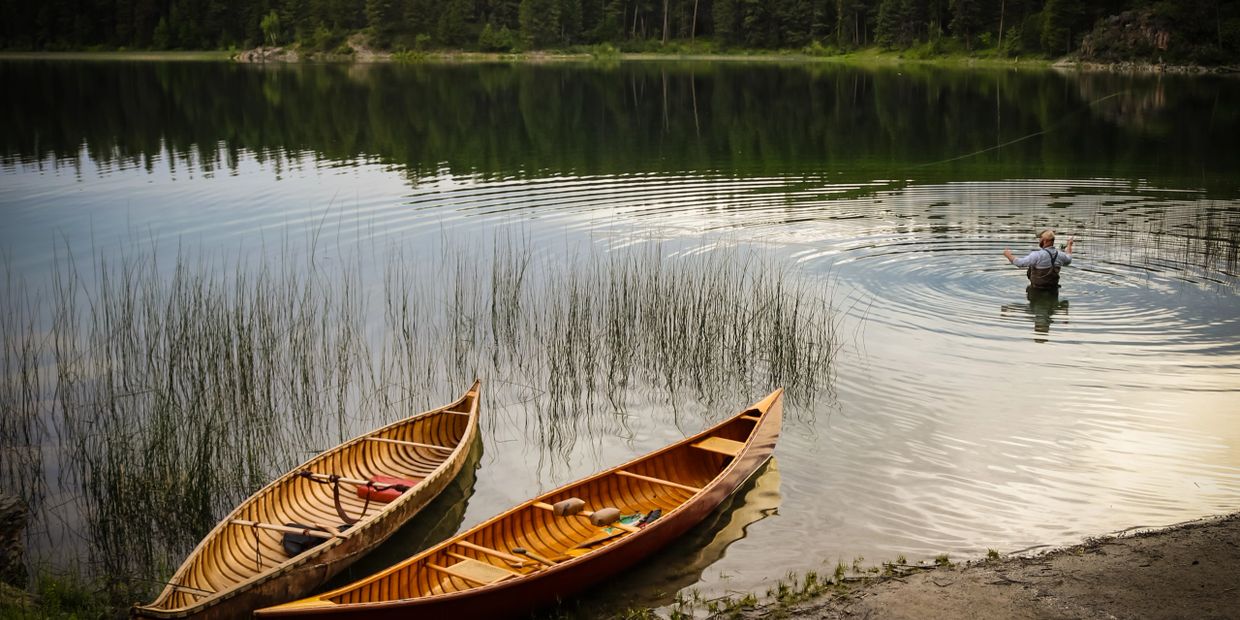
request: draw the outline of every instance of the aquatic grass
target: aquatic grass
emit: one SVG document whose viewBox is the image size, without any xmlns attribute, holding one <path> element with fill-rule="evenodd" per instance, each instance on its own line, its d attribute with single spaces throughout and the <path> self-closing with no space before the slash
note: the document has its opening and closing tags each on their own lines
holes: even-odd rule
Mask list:
<svg viewBox="0 0 1240 620">
<path fill-rule="evenodd" d="M 79 569 L 95 576 L 125 576 L 110 587 L 121 601 L 149 596 L 219 518 L 258 487 L 312 455 L 369 428 L 416 413 L 478 376 L 489 383 L 488 398 L 525 410 L 523 431 L 543 460 L 569 454 L 583 433 L 623 436 L 627 431 L 626 407 L 646 393 L 732 406 L 783 385 L 791 402 L 806 405 L 829 391 L 835 327 L 831 308 L 787 266 L 737 246 L 720 245 L 709 252 L 672 252 L 655 243 L 604 253 L 577 247 L 559 255 L 537 249 L 527 238 L 497 238 L 488 253 L 447 246 L 428 264 L 393 250 L 379 257 L 378 280 L 367 287 L 369 266 L 361 255 L 330 264 L 286 252 L 271 259 L 210 259 L 181 249 L 171 260 L 155 248 L 81 260 L 65 250 L 45 288 L 30 288 L 9 274 L 4 303 L 0 438 L 5 448 L 3 483 L 36 507 L 52 481 L 73 500 L 39 515 L 41 532 L 64 526 L 87 541 Z M 43 459 L 48 454 L 57 465 L 54 481 Z"/>
</svg>

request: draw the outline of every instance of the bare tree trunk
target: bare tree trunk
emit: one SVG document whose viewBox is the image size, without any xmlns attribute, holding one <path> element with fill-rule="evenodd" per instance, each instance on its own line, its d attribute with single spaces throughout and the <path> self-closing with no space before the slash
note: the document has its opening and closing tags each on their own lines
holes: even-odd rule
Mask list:
<svg viewBox="0 0 1240 620">
<path fill-rule="evenodd" d="M 669 40 L 669 0 L 663 0 L 663 13 L 662 36 L 662 42 L 665 46 Z"/>
<path fill-rule="evenodd" d="M 694 4 L 692 21 L 691 26 L 691 41 L 695 40 L 696 26 L 697 19 L 698 13 L 698 0 L 694 0 Z M 1221 33 L 1220 35 L 1220 42 L 1221 40 Z"/>
<path fill-rule="evenodd" d="M 1005 8 L 1006 0 L 1001 0 L 1001 11 L 999 25 L 998 42 L 997 46 L 1001 53 L 1002 50 L 1002 46 L 1004 31 L 1004 26 Z"/>
</svg>

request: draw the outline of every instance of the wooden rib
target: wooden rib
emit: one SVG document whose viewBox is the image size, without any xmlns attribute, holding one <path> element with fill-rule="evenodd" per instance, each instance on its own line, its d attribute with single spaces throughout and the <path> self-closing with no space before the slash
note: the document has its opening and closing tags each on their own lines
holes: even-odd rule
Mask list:
<svg viewBox="0 0 1240 620">
<path fill-rule="evenodd" d="M 325 539 L 340 538 L 344 537 L 339 533 L 333 533 L 311 529 L 303 529 L 281 525 L 237 519 L 228 522 L 233 525 L 253 527 L 286 533 L 301 534 Z"/>
<path fill-rule="evenodd" d="M 367 441 L 381 442 L 408 446 L 441 450 L 451 452 L 455 450 L 455 447 L 429 444 L 411 441 L 384 438 L 382 437 L 366 437 Z"/>
<path fill-rule="evenodd" d="M 739 419 L 757 422 L 761 420 L 761 417 L 757 416 L 749 415 L 743 415 L 738 417 Z"/>
<path fill-rule="evenodd" d="M 693 493 L 700 492 L 700 488 L 682 484 L 654 477 L 638 474 L 623 470 L 618 470 L 614 473 L 618 475 L 642 480 L 648 482 L 679 489 Z"/>
</svg>

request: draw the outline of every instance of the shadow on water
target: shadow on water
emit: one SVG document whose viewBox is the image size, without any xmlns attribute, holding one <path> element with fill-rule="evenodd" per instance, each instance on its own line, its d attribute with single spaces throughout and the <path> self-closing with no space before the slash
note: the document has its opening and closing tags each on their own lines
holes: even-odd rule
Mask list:
<svg viewBox="0 0 1240 620">
<path fill-rule="evenodd" d="M 1035 342 L 1047 342 L 1047 337 L 1053 324 L 1058 323 L 1067 323 L 1066 317 L 1069 307 L 1069 300 L 1061 300 L 1059 296 L 1059 289 L 1041 289 L 1031 286 L 1026 288 L 1027 303 L 1004 304 L 1001 308 L 1001 315 L 1006 316 L 1010 314 L 1025 313 L 1033 322 L 1035 334 L 1034 338 Z M 1061 315 L 1059 319 L 1055 319 L 1056 314 Z"/>
<path fill-rule="evenodd" d="M 623 575 L 595 586 L 586 594 L 551 610 L 546 610 L 533 617 L 557 617 L 592 618 L 610 616 L 628 609 L 656 608 L 675 604 L 679 591 L 698 582 L 709 567 L 722 559 L 732 544 L 746 537 L 749 526 L 777 514 L 782 498 L 780 492 L 781 477 L 778 462 L 773 458 L 744 485 L 701 523 L 664 550 L 642 561 Z"/>
<path fill-rule="evenodd" d="M 322 587 L 320 591 L 334 589 L 385 569 L 447 538 L 458 531 L 464 519 L 470 498 L 473 494 L 484 443 L 478 434 L 472 447 L 470 456 L 455 479 L 429 504 L 381 545 L 347 568 Z"/>
</svg>

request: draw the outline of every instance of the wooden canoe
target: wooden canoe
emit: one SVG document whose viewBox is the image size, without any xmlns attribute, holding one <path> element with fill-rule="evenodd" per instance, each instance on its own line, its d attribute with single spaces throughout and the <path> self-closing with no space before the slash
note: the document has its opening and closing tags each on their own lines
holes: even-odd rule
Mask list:
<svg viewBox="0 0 1240 620">
<path fill-rule="evenodd" d="M 191 553 L 153 603 L 133 606 L 131 616 L 144 618 L 245 618 L 256 608 L 303 597 L 383 541 L 439 494 L 456 476 L 474 448 L 478 432 L 480 382 L 475 382 L 466 394 L 452 404 L 403 419 L 323 452 L 252 495 L 220 522 Z M 398 478 L 412 484 L 389 502 L 361 499 L 360 493 L 399 492 L 383 485 L 366 485 L 375 476 Z M 284 545 L 286 534 L 314 546 L 291 556 Z M 345 520 L 357 520 L 344 529 Z"/>
<path fill-rule="evenodd" d="M 630 462 L 543 494 L 371 577 L 316 596 L 256 611 L 256 616 L 331 615 L 374 618 L 420 617 L 433 618 L 509 617 L 556 602 L 626 568 L 667 545 L 709 515 L 771 457 L 782 423 L 782 390 L 778 390 L 750 408 L 701 433 Z M 587 513 L 618 507 L 622 514 L 662 512 L 662 517 L 642 527 L 617 523 L 610 527 L 593 525 Z M 585 511 L 571 516 L 557 516 L 551 507 L 570 498 L 585 500 Z"/>
</svg>

